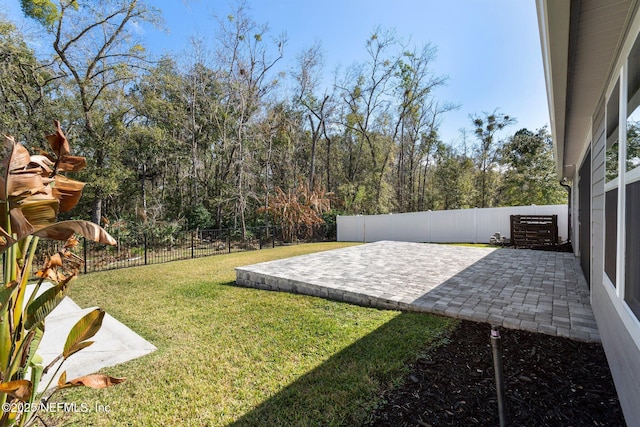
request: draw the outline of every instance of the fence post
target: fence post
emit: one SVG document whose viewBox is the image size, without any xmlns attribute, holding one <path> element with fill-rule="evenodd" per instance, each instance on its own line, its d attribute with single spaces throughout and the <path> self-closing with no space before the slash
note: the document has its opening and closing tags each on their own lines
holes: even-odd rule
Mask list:
<svg viewBox="0 0 640 427">
<path fill-rule="evenodd" d="M 271 234 L 272 236 L 272 248 L 275 248 L 275 237 L 276 227 L 274 226 Z"/>
<path fill-rule="evenodd" d="M 147 265 L 147 236 L 146 232 L 144 233 L 143 234 L 144 254 L 144 264 Z"/>
<path fill-rule="evenodd" d="M 194 245 L 195 243 L 194 232 L 192 229 L 191 234 L 191 257 L 193 260 L 194 256 Z"/>
<path fill-rule="evenodd" d="M 83 239 L 83 252 L 84 264 L 83 268 L 84 270 L 84 274 L 87 274 L 87 240 L 84 236 Z"/>
<path fill-rule="evenodd" d="M 231 233 L 229 229 L 227 237 L 228 250 L 228 253 L 231 253 Z"/>
<path fill-rule="evenodd" d="M 262 249 L 262 237 L 263 227 L 259 227 L 259 249 Z"/>
</svg>

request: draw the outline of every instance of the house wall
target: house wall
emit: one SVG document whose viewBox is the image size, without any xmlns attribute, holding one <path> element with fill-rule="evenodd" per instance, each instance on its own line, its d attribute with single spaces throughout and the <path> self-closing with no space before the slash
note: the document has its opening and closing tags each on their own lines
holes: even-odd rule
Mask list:
<svg viewBox="0 0 640 427">
<path fill-rule="evenodd" d="M 604 277 L 604 242 L 605 218 L 604 214 L 605 192 L 605 110 L 603 101 L 596 111 L 592 123 L 592 178 L 591 201 L 591 302 L 594 313 L 611 372 L 628 425 L 637 425 L 640 418 L 640 349 L 636 336 L 640 333 L 637 320 L 621 298 L 616 294 L 616 290 Z"/>
<path fill-rule="evenodd" d="M 577 184 L 578 180 L 574 178 L 572 181 L 571 202 L 571 240 L 574 252 L 574 255 L 579 256 L 579 217 L 578 213 L 579 203 L 579 193 Z"/>
<path fill-rule="evenodd" d="M 597 284 L 601 286 L 603 283 L 604 259 L 604 182 L 605 178 L 604 159 L 605 136 L 604 117 L 604 105 L 602 104 L 597 111 L 593 121 L 592 152 L 592 186 L 591 195 L 592 199 L 591 206 L 591 252 L 592 256 L 591 265 L 591 276 L 592 284 Z"/>
<path fill-rule="evenodd" d="M 591 302 L 604 349 L 625 418 L 629 426 L 637 425 L 640 421 L 640 350 L 637 346 L 628 328 L 618 311 L 624 307 L 616 307 L 617 299 L 612 298 L 606 286 L 601 283 L 592 287 Z"/>
<path fill-rule="evenodd" d="M 637 126 L 640 118 L 640 0 L 537 0 L 541 39 L 550 109 L 552 131 L 556 145 L 558 170 L 575 183 L 579 182 L 579 166 L 585 158 L 586 151 L 591 150 L 590 233 L 590 275 L 591 303 L 623 411 L 628 425 L 640 427 L 640 276 L 636 268 L 640 260 L 640 250 L 636 240 L 640 238 L 640 167 L 637 154 L 638 142 Z M 579 243 L 577 226 L 573 232 L 573 241 Z M 572 206 L 573 216 L 577 216 L 578 203 Z M 608 145 L 609 164 L 605 165 Z"/>
<path fill-rule="evenodd" d="M 584 157 L 584 159 L 578 170 L 579 176 L 578 181 L 575 185 L 577 196 L 576 207 L 578 214 L 578 220 L 575 234 L 578 238 L 573 240 L 573 246 L 578 249 L 576 253 L 580 258 L 581 267 L 590 286 L 591 284 L 591 186 L 591 157 L 590 153 L 591 143 L 591 132 L 587 142 L 588 150 Z"/>
</svg>

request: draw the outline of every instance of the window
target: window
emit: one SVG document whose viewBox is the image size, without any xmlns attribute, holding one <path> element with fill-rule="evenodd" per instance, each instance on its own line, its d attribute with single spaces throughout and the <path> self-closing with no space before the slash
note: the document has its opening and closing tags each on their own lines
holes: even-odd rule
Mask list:
<svg viewBox="0 0 640 427">
<path fill-rule="evenodd" d="M 619 99 L 620 86 L 618 81 L 615 86 L 613 91 L 607 103 L 606 112 L 606 139 L 605 170 L 606 172 L 605 177 L 607 183 L 615 180 L 619 174 L 618 166 L 619 152 L 619 133 L 618 129 L 619 117 Z"/>
<path fill-rule="evenodd" d="M 624 183 L 625 187 L 625 222 L 624 231 L 625 235 L 624 298 L 628 305 L 638 318 L 640 318 L 640 36 L 635 42 L 630 52 L 627 64 L 627 109 L 625 159 Z"/>
<path fill-rule="evenodd" d="M 626 160 L 626 172 L 629 172 L 640 166 L 640 36 L 635 42 L 628 58 L 627 87 L 627 123 L 626 127 L 627 131 Z"/>
<path fill-rule="evenodd" d="M 617 286 L 616 277 L 617 251 L 618 237 L 617 239 L 618 187 L 619 165 L 619 118 L 620 82 L 618 80 L 607 102 L 606 109 L 606 140 L 605 163 L 605 241 L 604 253 L 605 251 L 604 269 L 607 276 L 613 285 Z"/>
<path fill-rule="evenodd" d="M 616 286 L 616 274 L 617 252 L 617 207 L 618 197 L 617 188 L 606 192 L 605 197 L 605 254 L 604 269 L 606 274 L 613 285 Z"/>
<path fill-rule="evenodd" d="M 626 235 L 625 276 L 625 300 L 637 317 L 640 318 L 640 217 L 640 181 L 636 181 L 626 186 L 626 224 L 625 231 Z"/>
</svg>

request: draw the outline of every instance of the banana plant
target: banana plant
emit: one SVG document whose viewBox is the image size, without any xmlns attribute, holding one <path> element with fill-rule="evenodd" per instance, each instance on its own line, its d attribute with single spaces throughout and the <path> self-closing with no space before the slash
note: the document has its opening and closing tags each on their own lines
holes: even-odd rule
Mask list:
<svg viewBox="0 0 640 427">
<path fill-rule="evenodd" d="M 0 426 L 11 425 L 26 426 L 35 422 L 38 405 L 51 395 L 51 384 L 47 384 L 45 392 L 37 392 L 43 374 L 55 367 L 58 374 L 65 360 L 92 344 L 90 340 L 100 329 L 105 312 L 96 308 L 79 320 L 69 333 L 62 354 L 45 368 L 37 352 L 45 327 L 45 319 L 65 297 L 70 285 L 76 277 L 83 260 L 71 251 L 77 243 L 76 234 L 96 242 L 115 245 L 115 240 L 100 226 L 87 221 L 57 221 L 58 213 L 69 211 L 78 203 L 85 183 L 68 178 L 64 173 L 81 171 L 86 165 L 85 158 L 71 155 L 69 142 L 62 131 L 59 121 L 54 121 L 55 133 L 46 136 L 52 151 L 31 155 L 27 149 L 9 136 L 5 136 L 2 146 L 2 162 L 0 166 L 0 251 L 3 255 L 4 286 L 0 290 L 0 404 L 2 408 Z M 34 274 L 38 279 L 32 292 L 28 293 L 27 288 L 38 243 L 41 238 L 65 241 L 63 248 L 47 258 L 45 264 Z M 62 372 L 59 382 L 53 387 L 54 392 L 68 387 L 81 386 L 104 388 L 125 380 L 101 375 L 91 375 L 67 381 L 66 372 Z"/>
</svg>

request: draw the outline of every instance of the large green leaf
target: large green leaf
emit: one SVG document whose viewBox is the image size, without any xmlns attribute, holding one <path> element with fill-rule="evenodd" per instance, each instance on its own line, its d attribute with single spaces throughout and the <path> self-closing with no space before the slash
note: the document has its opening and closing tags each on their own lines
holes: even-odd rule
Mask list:
<svg viewBox="0 0 640 427">
<path fill-rule="evenodd" d="M 36 354 L 43 336 L 44 334 L 44 324 L 40 324 L 33 330 L 29 333 L 33 335 L 32 336 L 27 353 L 26 352 L 26 357 L 21 366 L 31 366 L 35 364 L 35 360 L 37 359 Z"/>
<path fill-rule="evenodd" d="M 0 310 L 5 309 L 7 304 L 13 295 L 15 291 L 19 284 L 20 283 L 16 281 L 14 281 L 4 286 L 0 290 Z"/>
<path fill-rule="evenodd" d="M 69 333 L 63 349 L 63 356 L 65 359 L 75 353 L 92 344 L 93 342 L 86 341 L 97 333 L 101 327 L 105 312 L 100 309 L 95 309 L 84 316 L 76 323 Z"/>
<path fill-rule="evenodd" d="M 69 282 L 61 282 L 61 283 L 45 291 L 32 302 L 31 302 L 27 308 L 27 319 L 25 323 L 25 329 L 29 330 L 43 321 L 46 317 L 65 297 Z"/>
<path fill-rule="evenodd" d="M 31 375 L 31 382 L 33 389 L 37 390 L 42 379 L 43 371 L 42 361 L 36 359 L 40 358 L 39 356 L 34 359 L 34 364 L 30 365 Z M 33 406 L 37 393 L 32 393 L 30 400 L 29 399 L 30 406 Z"/>
<path fill-rule="evenodd" d="M 64 241 L 76 233 L 96 242 L 113 245 L 117 244 L 116 240 L 111 236 L 100 226 L 91 222 L 80 220 L 69 220 L 50 225 L 34 232 L 34 235 L 46 238 Z"/>
</svg>

